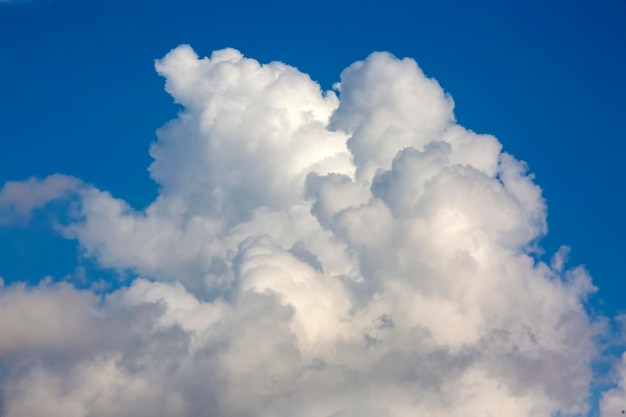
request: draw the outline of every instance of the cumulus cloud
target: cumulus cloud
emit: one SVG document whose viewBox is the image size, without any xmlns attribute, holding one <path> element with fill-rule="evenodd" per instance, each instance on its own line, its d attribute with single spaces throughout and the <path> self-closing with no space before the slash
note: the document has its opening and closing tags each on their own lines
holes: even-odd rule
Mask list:
<svg viewBox="0 0 626 417">
<path fill-rule="evenodd" d="M 0 350 L 3 415 L 9 417 L 42 416 L 283 416 L 316 417 L 495 416 L 524 417 L 585 414 L 592 376 L 591 363 L 596 354 L 596 324 L 585 311 L 585 300 L 595 289 L 584 267 L 566 268 L 567 249 L 561 249 L 549 266 L 531 253 L 547 230 L 545 202 L 526 165 L 505 152 L 496 137 L 475 133 L 455 123 L 452 98 L 412 60 L 377 52 L 345 69 L 335 92 L 322 90 L 309 76 L 281 62 L 262 64 L 228 48 L 201 59 L 189 46 L 180 46 L 155 63 L 169 93 L 185 110 L 158 131 L 158 140 L 152 145 L 150 173 L 161 189 L 158 197 L 146 210 L 138 211 L 114 196 L 65 176 L 5 185 L 0 197 L 13 211 L 24 214 L 70 191 L 76 202 L 62 231 L 103 267 L 131 271 L 139 276 L 130 286 L 101 296 L 63 284 L 44 283 L 32 289 L 18 284 L 0 289 Z M 605 409 L 615 409 L 609 393 Z"/>
</svg>

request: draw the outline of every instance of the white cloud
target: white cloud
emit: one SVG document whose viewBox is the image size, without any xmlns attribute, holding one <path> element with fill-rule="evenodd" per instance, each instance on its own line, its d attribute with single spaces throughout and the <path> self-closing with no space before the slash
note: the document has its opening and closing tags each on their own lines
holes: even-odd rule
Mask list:
<svg viewBox="0 0 626 417">
<path fill-rule="evenodd" d="M 615 386 L 603 394 L 600 406 L 601 416 L 606 417 L 621 414 L 622 410 L 626 410 L 626 388 L 625 384 L 626 378 L 626 353 L 616 368 L 616 382 Z"/>
<path fill-rule="evenodd" d="M 69 194 L 77 190 L 81 185 L 81 181 L 73 177 L 59 174 L 53 174 L 42 180 L 31 178 L 26 181 L 8 181 L 0 190 L 0 224 L 5 224 L 28 219 L 32 214 L 33 210 L 40 208 L 53 201 Z"/>
<path fill-rule="evenodd" d="M 323 91 L 305 74 L 283 63 L 260 64 L 230 48 L 200 59 L 189 46 L 178 47 L 155 65 L 166 80 L 166 89 L 185 110 L 161 129 L 152 149 L 151 173 L 162 193 L 145 211 L 136 211 L 107 192 L 73 183 L 55 187 L 55 179 L 10 185 L 14 188 L 5 199 L 25 213 L 72 189 L 79 204 L 62 233 L 76 240 L 101 266 L 129 270 L 146 277 L 101 299 L 63 284 L 48 284 L 32 289 L 12 285 L 0 291 L 0 356 L 6 369 L 2 382 L 4 416 L 15 417 L 38 415 L 89 416 L 296 416 L 300 417 L 395 416 L 545 416 L 584 413 L 591 380 L 591 362 L 596 354 L 594 323 L 585 312 L 584 299 L 595 290 L 584 268 L 564 268 L 565 250 L 559 252 L 551 266 L 535 260 L 529 253 L 546 231 L 546 205 L 525 164 L 503 152 L 496 137 L 474 133 L 455 123 L 452 99 L 412 61 L 378 52 L 342 72 L 339 96 Z"/>
</svg>

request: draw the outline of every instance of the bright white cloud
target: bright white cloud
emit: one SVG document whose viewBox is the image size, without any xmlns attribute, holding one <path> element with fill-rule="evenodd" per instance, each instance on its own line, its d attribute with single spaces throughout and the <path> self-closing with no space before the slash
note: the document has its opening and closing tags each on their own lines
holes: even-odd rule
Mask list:
<svg viewBox="0 0 626 417">
<path fill-rule="evenodd" d="M 260 64 L 231 48 L 214 52 L 210 58 L 199 58 L 190 47 L 181 45 L 155 64 L 166 81 L 166 89 L 185 110 L 158 131 L 150 173 L 161 189 L 159 197 L 144 211 L 136 211 L 112 195 L 61 176 L 6 185 L 0 196 L 20 213 L 26 213 L 71 190 L 79 203 L 62 233 L 78 242 L 101 266 L 129 270 L 146 277 L 102 298 L 63 284 L 45 284 L 33 289 L 13 285 L 0 290 L 0 357 L 5 368 L 2 380 L 4 415 L 11 417 L 40 416 L 292 416 L 303 417 L 396 416 L 544 416 L 584 413 L 592 376 L 595 324 L 585 312 L 584 299 L 595 290 L 584 268 L 565 268 L 566 249 L 559 252 L 551 265 L 536 261 L 530 252 L 546 231 L 546 205 L 525 164 L 503 152 L 496 137 L 474 133 L 455 123 L 452 100 L 434 80 L 426 77 L 414 61 L 378 52 L 350 66 L 341 74 L 340 95 L 324 91 L 305 74 L 283 63 Z"/>
</svg>

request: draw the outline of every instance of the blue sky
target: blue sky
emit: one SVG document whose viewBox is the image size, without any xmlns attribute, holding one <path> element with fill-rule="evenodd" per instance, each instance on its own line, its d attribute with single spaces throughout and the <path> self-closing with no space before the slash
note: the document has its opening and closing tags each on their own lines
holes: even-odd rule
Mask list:
<svg viewBox="0 0 626 417">
<path fill-rule="evenodd" d="M 154 71 L 154 62 L 179 45 L 190 44 L 199 56 L 209 56 L 212 51 L 231 46 L 262 63 L 281 60 L 307 74 L 328 91 L 344 68 L 376 51 L 387 51 L 398 57 L 411 57 L 454 98 L 457 123 L 476 132 L 495 135 L 510 154 L 527 162 L 548 203 L 548 235 L 540 241 L 547 263 L 561 245 L 571 246 L 570 265 L 585 264 L 599 290 L 590 300 L 588 308 L 611 317 L 624 312 L 626 234 L 623 159 L 626 148 L 626 77 L 626 2 L 622 0 L 529 2 L 462 1 L 414 2 L 338 1 L 296 2 L 107 0 L 31 0 L 0 2 L 0 183 L 59 173 L 74 176 L 125 201 L 139 211 L 149 205 L 159 192 L 147 169 L 153 160 L 147 150 L 156 139 L 155 131 L 182 110 L 163 89 L 164 79 Z M 117 279 L 106 263 L 84 257 L 77 241 L 62 238 L 51 225 L 51 217 L 66 216 L 66 207 L 52 205 L 25 223 L 0 227 L 0 275 L 8 283 L 23 281 L 36 282 L 50 274 L 56 281 L 76 272 L 77 265 L 88 269 L 90 279 Z"/>
</svg>

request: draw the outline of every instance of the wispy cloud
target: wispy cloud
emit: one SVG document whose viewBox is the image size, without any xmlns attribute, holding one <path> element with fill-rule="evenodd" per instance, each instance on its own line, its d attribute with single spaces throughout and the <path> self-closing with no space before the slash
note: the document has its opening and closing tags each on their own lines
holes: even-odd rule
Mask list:
<svg viewBox="0 0 626 417">
<path fill-rule="evenodd" d="M 8 181 L 0 190 L 0 224 L 5 224 L 10 222 L 27 220 L 31 215 L 34 210 L 43 207 L 52 201 L 60 198 L 78 189 L 81 184 L 80 180 L 66 175 L 54 174 L 42 180 L 32 178 L 26 181 Z"/>
</svg>

